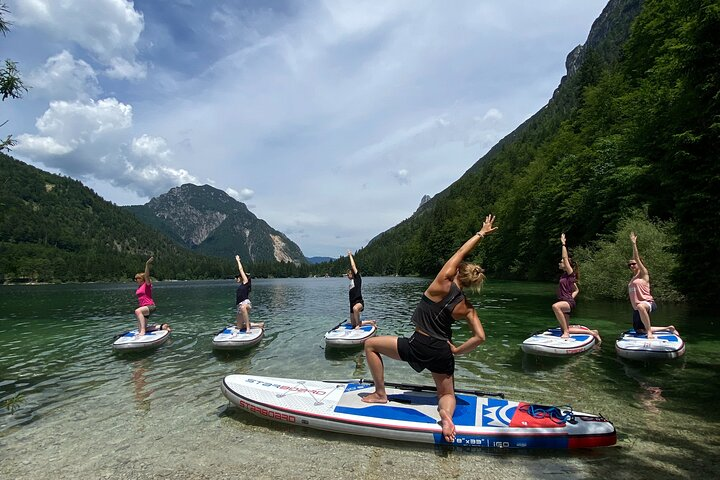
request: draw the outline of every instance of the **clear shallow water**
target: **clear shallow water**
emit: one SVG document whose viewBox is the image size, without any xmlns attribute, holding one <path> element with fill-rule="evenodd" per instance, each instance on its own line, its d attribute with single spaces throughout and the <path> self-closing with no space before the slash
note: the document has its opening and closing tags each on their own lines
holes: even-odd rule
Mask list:
<svg viewBox="0 0 720 480">
<path fill-rule="evenodd" d="M 282 426 L 229 407 L 219 388 L 222 377 L 232 373 L 315 379 L 370 378 L 361 350 L 325 350 L 322 334 L 347 317 L 347 280 L 340 278 L 254 280 L 252 321 L 266 321 L 266 336 L 258 347 L 239 353 L 214 353 L 211 347 L 212 335 L 232 321 L 235 285 L 233 281 L 161 282 L 154 289 L 158 310 L 152 321 L 171 323 L 173 337 L 156 351 L 140 354 L 114 354 L 110 346 L 114 334 L 133 327 L 134 287 L 129 284 L 106 284 L 0 287 L 0 478 L 236 478 L 240 474 L 263 478 L 346 478 L 390 476 L 477 478 L 591 478 L 611 475 L 615 478 L 693 478 L 701 474 L 717 478 L 720 468 L 717 398 L 720 351 L 715 310 L 689 310 L 686 306 L 662 305 L 652 320 L 659 325 L 675 324 L 688 344 L 683 359 L 649 364 L 619 360 L 614 351 L 614 340 L 630 323 L 630 304 L 584 301 L 581 297 L 574 321 L 599 329 L 605 341 L 598 350 L 567 360 L 524 355 L 518 346 L 531 332 L 555 324 L 550 307 L 554 297 L 554 284 L 489 281 L 482 293 L 473 297 L 489 339 L 473 352 L 457 358 L 456 387 L 504 392 L 509 399 L 572 406 L 575 410 L 603 414 L 613 421 L 618 431 L 617 447 L 578 452 L 441 450 L 425 445 L 400 443 Z M 363 291 L 367 306 L 362 318 L 378 320 L 380 334 L 396 335 L 411 334 L 410 317 L 428 279 L 366 278 Z M 417 374 L 403 362 L 386 361 L 387 380 L 431 384 L 430 374 Z M 469 336 L 467 327 L 458 323 L 454 332 L 456 344 Z"/>
</svg>

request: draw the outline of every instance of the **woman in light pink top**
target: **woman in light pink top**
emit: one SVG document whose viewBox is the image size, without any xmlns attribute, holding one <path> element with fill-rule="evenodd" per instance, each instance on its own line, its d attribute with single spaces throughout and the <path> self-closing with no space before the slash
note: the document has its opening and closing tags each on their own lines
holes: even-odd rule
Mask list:
<svg viewBox="0 0 720 480">
<path fill-rule="evenodd" d="M 154 325 L 148 328 L 147 325 L 147 318 L 157 309 L 152 298 L 152 284 L 150 274 L 150 266 L 155 257 L 151 257 L 146 261 L 144 273 L 137 273 L 134 278 L 139 285 L 135 293 L 138 299 L 139 306 L 135 311 L 135 315 L 138 322 L 138 335 L 145 335 L 147 331 L 152 331 L 162 329 L 170 330 L 169 324 L 165 323 L 158 326 Z"/>
<path fill-rule="evenodd" d="M 628 261 L 628 266 L 634 274 L 628 285 L 629 298 L 634 310 L 633 317 L 633 326 L 636 332 L 641 333 L 647 333 L 647 339 L 654 339 L 654 332 L 661 331 L 670 331 L 677 335 L 678 333 L 674 326 L 651 326 L 650 313 L 656 310 L 656 305 L 650 291 L 649 274 L 640 257 L 637 246 L 637 237 L 634 232 L 630 232 L 630 238 L 633 248 L 633 258 Z"/>
</svg>

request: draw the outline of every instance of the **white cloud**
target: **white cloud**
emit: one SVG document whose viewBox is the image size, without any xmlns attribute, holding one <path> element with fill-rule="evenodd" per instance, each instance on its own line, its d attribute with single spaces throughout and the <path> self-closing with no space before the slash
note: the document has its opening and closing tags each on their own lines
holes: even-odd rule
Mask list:
<svg viewBox="0 0 720 480">
<path fill-rule="evenodd" d="M 394 171 L 394 175 L 397 180 L 400 184 L 402 184 L 406 185 L 410 183 L 409 173 L 407 169 L 401 169 L 395 172 Z"/>
<path fill-rule="evenodd" d="M 147 158 L 165 161 L 171 157 L 172 151 L 168 148 L 166 140 L 161 137 L 154 137 L 144 134 L 141 137 L 132 139 L 131 148 L 132 153 L 139 158 Z"/>
<path fill-rule="evenodd" d="M 113 57 L 108 61 L 109 67 L 104 72 L 109 78 L 120 79 L 127 78 L 136 80 L 145 78 L 147 73 L 147 67 L 143 64 L 141 64 L 133 60 L 127 60 L 121 57 Z"/>
<path fill-rule="evenodd" d="M 137 52 L 136 45 L 144 28 L 144 19 L 142 14 L 134 10 L 134 4 L 125 0 L 78 0 L 68 1 L 46 0 L 31 0 L 17 3 L 13 8 L 13 16 L 16 24 L 36 28 L 60 41 L 73 43 L 92 54 L 97 61 L 110 66 L 109 73 L 117 78 L 142 78 L 145 69 L 137 65 L 135 58 Z"/>
<path fill-rule="evenodd" d="M 116 98 L 107 98 L 97 101 L 91 100 L 85 101 L 54 101 L 50 103 L 50 107 L 36 123 L 36 126 L 41 133 L 53 136 L 64 142 L 86 143 L 91 142 L 99 136 L 130 127 L 132 123 L 132 106 L 121 103 Z"/>
<path fill-rule="evenodd" d="M 489 120 L 493 121 L 502 120 L 503 116 L 501 112 L 498 109 L 494 108 L 490 108 L 485 114 L 482 118 L 483 121 Z"/>
<path fill-rule="evenodd" d="M 58 168 L 70 175 L 92 178 L 132 190 L 144 197 L 164 193 L 169 189 L 182 183 L 197 183 L 198 179 L 187 170 L 170 165 L 173 155 L 164 138 L 145 134 L 131 139 L 132 107 L 110 97 L 97 101 L 55 101 L 36 123 L 38 135 L 26 134 L 17 136 L 18 144 L 14 149 L 19 154 L 29 156 L 51 168 Z"/>
<path fill-rule="evenodd" d="M 49 58 L 42 67 L 34 70 L 28 75 L 26 83 L 32 87 L 31 94 L 39 93 L 56 100 L 61 99 L 68 100 L 93 98 L 101 92 L 95 71 L 88 63 L 82 60 L 76 60 L 66 49 L 62 52 Z"/>
<path fill-rule="evenodd" d="M 63 145 L 59 143 L 53 138 L 45 136 L 30 135 L 22 134 L 17 139 L 19 143 L 16 148 L 17 152 L 29 154 L 34 157 L 55 156 L 64 155 L 73 151 L 73 146 Z"/>
<path fill-rule="evenodd" d="M 246 201 L 250 199 L 254 196 L 254 191 L 248 188 L 244 188 L 239 192 L 232 188 L 228 187 L 225 191 L 227 194 L 239 201 Z"/>
</svg>

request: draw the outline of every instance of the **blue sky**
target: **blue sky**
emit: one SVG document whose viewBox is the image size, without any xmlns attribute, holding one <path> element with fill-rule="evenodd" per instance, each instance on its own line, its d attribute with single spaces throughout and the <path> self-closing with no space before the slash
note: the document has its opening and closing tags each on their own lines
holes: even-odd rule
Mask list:
<svg viewBox="0 0 720 480">
<path fill-rule="evenodd" d="M 10 11 L 11 31 L 1 42 L 3 56 L 16 60 L 29 91 L 23 99 L 3 101 L 0 137 L 12 133 L 19 143 L 10 154 L 42 169 L 76 178 L 117 205 L 142 204 L 182 183 L 211 184 L 247 204 L 251 211 L 296 242 L 307 256 L 339 256 L 366 245 L 370 239 L 412 215 L 424 195 L 434 195 L 450 185 L 502 138 L 546 104 L 565 72 L 564 59 L 574 47 L 585 42 L 591 26 L 607 2 L 595 0 L 362 1 L 62 0 L 4 0 Z"/>
</svg>

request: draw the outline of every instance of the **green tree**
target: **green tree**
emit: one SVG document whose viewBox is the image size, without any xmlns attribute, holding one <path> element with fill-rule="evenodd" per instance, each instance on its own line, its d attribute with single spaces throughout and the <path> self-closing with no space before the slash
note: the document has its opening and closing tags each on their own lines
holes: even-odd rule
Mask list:
<svg viewBox="0 0 720 480">
<path fill-rule="evenodd" d="M 7 58 L 3 67 L 0 67 L 0 94 L 4 102 L 8 97 L 13 98 L 21 98 L 23 94 L 28 91 L 21 79 L 16 63 Z M 6 15 L 10 12 L 4 3 L 0 3 L 0 32 L 5 36 L 9 30 L 10 23 L 6 19 Z M 4 140 L 0 140 L 0 152 L 9 150 L 16 142 L 12 139 L 12 135 L 8 135 Z M 4 126 L 8 121 L 4 121 L 0 126 Z"/>
<path fill-rule="evenodd" d="M 649 270 L 653 296 L 661 301 L 683 301 L 683 295 L 673 286 L 671 274 L 678 266 L 678 256 L 672 252 L 671 248 L 677 241 L 673 233 L 675 226 L 673 222 L 652 221 L 648 218 L 647 210 L 636 209 L 620 220 L 615 231 L 604 236 L 587 247 L 580 247 L 574 250 L 574 258 L 578 261 L 580 274 L 580 287 L 584 297 L 622 299 L 627 297 L 627 284 L 632 275 L 626 267 L 627 262 L 632 256 L 632 249 L 629 237 L 631 231 L 638 235 L 638 246 L 643 262 Z"/>
</svg>

